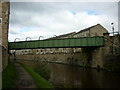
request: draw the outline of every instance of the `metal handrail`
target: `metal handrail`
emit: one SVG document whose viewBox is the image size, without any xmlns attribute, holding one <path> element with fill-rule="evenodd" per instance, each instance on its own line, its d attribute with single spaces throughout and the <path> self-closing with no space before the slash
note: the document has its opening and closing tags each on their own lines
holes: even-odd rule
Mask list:
<svg viewBox="0 0 120 90">
<path fill-rule="evenodd" d="M 17 39 L 21 40 L 19 39 L 21 38 L 15 38 L 14 42 L 16 42 Z"/>
<path fill-rule="evenodd" d="M 26 37 L 26 42 L 28 38 L 32 40 L 30 37 Z"/>
<path fill-rule="evenodd" d="M 55 37 L 57 37 L 57 35 L 52 36 Z"/>
<path fill-rule="evenodd" d="M 39 41 L 41 37 L 44 39 L 44 37 L 42 36 L 39 36 Z"/>
</svg>

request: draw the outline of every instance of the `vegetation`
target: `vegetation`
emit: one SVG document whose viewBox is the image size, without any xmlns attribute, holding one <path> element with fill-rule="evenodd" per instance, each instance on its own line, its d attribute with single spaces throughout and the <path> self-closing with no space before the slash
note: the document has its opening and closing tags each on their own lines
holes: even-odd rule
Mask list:
<svg viewBox="0 0 120 90">
<path fill-rule="evenodd" d="M 7 67 L 6 68 L 2 73 L 2 82 L 3 80 L 2 84 L 2 88 L 15 88 L 15 86 L 18 76 L 19 78 L 19 73 L 15 66 L 11 63 L 9 62 Z"/>
<path fill-rule="evenodd" d="M 108 63 L 110 64 L 105 64 L 104 66 L 105 70 L 115 72 L 120 72 L 120 66 L 118 62 L 118 64 Z"/>
<path fill-rule="evenodd" d="M 43 78 L 30 67 L 28 65 L 21 63 L 20 63 L 25 69 L 30 75 L 31 73 L 31 75 L 34 79 L 36 83 L 38 89 L 39 88 L 54 88 L 54 86 L 49 82 Z"/>
<path fill-rule="evenodd" d="M 35 72 L 36 72 L 41 76 L 46 79 L 48 80 L 50 77 L 50 70 L 47 69 L 44 65 L 45 64 L 38 64 L 37 66 L 36 64 L 35 70 L 34 68 Z"/>
<path fill-rule="evenodd" d="M 72 86 L 68 85 L 64 85 L 63 88 L 72 88 Z"/>
</svg>

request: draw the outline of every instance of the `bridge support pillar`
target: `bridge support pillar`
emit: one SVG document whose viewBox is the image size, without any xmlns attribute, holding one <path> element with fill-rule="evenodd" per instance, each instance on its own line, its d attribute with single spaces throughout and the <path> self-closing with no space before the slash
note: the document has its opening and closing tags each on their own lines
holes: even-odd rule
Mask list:
<svg viewBox="0 0 120 90">
<path fill-rule="evenodd" d="M 104 58 L 103 52 L 103 48 L 101 47 L 99 48 L 97 48 L 92 51 L 92 62 L 91 67 L 96 67 L 94 68 L 99 67 L 103 67 L 103 56 Z"/>
</svg>

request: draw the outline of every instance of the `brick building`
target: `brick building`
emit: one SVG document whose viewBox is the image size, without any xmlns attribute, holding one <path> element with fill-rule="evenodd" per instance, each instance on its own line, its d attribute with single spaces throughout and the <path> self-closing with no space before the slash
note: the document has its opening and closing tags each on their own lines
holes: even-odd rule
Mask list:
<svg viewBox="0 0 120 90">
<path fill-rule="evenodd" d="M 102 25 L 98 24 L 93 26 L 92 26 L 79 31 L 80 32 L 78 32 L 72 37 L 90 37 L 99 36 L 103 36 L 104 33 L 108 33 L 108 32 Z"/>
<path fill-rule="evenodd" d="M 9 24 L 9 20 L 10 6 L 10 2 L 6 2 L 0 1 L 0 46 L 2 49 L 2 59 L 1 57 L 2 62 L 2 66 L 3 70 L 7 65 L 8 61 L 8 34 Z"/>
</svg>

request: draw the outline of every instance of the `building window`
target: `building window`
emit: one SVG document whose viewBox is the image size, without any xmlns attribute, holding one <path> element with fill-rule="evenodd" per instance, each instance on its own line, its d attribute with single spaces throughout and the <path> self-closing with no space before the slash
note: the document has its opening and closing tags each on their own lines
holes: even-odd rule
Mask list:
<svg viewBox="0 0 120 90">
<path fill-rule="evenodd" d="M 2 18 L 0 18 L 0 24 L 2 24 Z"/>
</svg>

